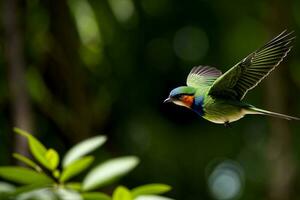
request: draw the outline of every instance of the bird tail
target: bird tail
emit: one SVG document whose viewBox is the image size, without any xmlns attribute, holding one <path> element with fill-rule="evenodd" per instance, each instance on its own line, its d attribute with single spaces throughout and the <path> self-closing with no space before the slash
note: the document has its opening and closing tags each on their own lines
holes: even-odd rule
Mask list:
<svg viewBox="0 0 300 200">
<path fill-rule="evenodd" d="M 289 120 L 300 120 L 300 118 L 287 115 L 273 112 L 257 108 L 253 106 L 246 108 L 246 114 L 258 114 L 270 116 L 284 119 Z"/>
</svg>

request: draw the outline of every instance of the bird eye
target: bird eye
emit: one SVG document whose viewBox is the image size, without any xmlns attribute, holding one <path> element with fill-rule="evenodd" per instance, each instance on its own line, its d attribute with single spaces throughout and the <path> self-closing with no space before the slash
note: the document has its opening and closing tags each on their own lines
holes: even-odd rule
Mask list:
<svg viewBox="0 0 300 200">
<path fill-rule="evenodd" d="M 180 94 L 178 94 L 173 97 L 176 99 L 181 99 L 182 95 Z"/>
</svg>

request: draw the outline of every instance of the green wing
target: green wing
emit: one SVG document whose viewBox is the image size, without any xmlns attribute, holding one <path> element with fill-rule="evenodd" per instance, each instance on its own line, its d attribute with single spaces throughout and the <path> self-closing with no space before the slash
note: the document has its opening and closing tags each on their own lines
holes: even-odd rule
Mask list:
<svg viewBox="0 0 300 200">
<path fill-rule="evenodd" d="M 196 66 L 198 67 L 193 67 L 187 78 L 187 85 L 204 91 L 211 87 L 215 80 L 222 75 L 221 71 L 213 67 L 205 66 Z"/>
<path fill-rule="evenodd" d="M 239 100 L 243 99 L 247 92 L 253 88 L 271 72 L 280 63 L 290 50 L 292 47 L 290 43 L 295 37 L 292 36 L 292 32 L 288 33 L 284 30 L 283 32 L 270 41 L 262 47 L 257 50 L 249 55 L 217 79 L 209 90 L 209 94 L 213 96 L 227 97 Z"/>
</svg>

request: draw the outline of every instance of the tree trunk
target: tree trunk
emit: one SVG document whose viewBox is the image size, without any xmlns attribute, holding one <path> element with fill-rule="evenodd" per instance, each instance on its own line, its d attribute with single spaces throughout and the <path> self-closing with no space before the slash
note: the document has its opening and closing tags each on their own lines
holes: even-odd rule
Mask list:
<svg viewBox="0 0 300 200">
<path fill-rule="evenodd" d="M 32 125 L 30 110 L 29 98 L 26 87 L 25 74 L 25 62 L 24 57 L 22 35 L 19 27 L 18 16 L 18 0 L 3 0 L 3 26 L 5 33 L 4 39 L 5 43 L 5 48 L 6 64 L 8 73 L 8 77 L 12 115 L 13 121 L 13 125 L 28 131 L 31 131 Z M 15 139 L 15 151 L 23 154 L 27 154 L 27 144 L 25 138 L 17 135 Z"/>
<path fill-rule="evenodd" d="M 270 172 L 270 184 L 269 193 L 270 199 L 275 200 L 283 200 L 292 199 L 291 191 L 293 183 L 293 178 L 295 174 L 295 164 L 292 156 L 291 145 L 291 132 L 287 121 L 280 119 L 271 118 L 270 121 L 271 129 L 271 133 L 268 146 L 268 157 Z M 274 110 L 282 113 L 286 113 L 287 111 L 286 107 L 287 103 L 284 93 L 285 83 L 284 79 L 279 73 L 275 73 L 267 82 L 267 101 L 268 107 Z M 279 66 L 282 67 L 287 67 L 285 66 Z"/>
<path fill-rule="evenodd" d="M 269 178 L 270 176 L 269 189 L 269 197 L 273 200 L 284 200 L 293 199 L 292 191 L 293 187 L 295 171 L 295 165 L 293 155 L 292 153 L 291 132 L 289 124 L 293 124 L 281 119 L 270 118 L 270 127 L 271 131 L 267 153 L 270 171 Z M 266 99 L 267 107 L 276 112 L 288 113 L 288 96 L 286 92 L 289 84 L 286 71 L 288 66 L 284 63 L 288 62 L 285 58 L 285 61 L 281 63 L 277 70 L 276 69 L 267 80 L 266 95 Z M 289 2 L 284 3 L 277 1 L 269 1 L 270 9 L 270 13 L 267 13 L 268 24 L 272 24 L 269 28 L 272 34 L 275 35 L 281 32 L 282 28 L 277 25 L 284 24 L 287 28 L 290 21 L 290 16 L 282 15 L 282 12 L 286 14 L 290 13 L 288 10 Z"/>
<path fill-rule="evenodd" d="M 80 41 L 77 32 L 75 24 L 73 20 L 66 0 L 55 1 L 51 0 L 47 0 L 42 3 L 49 12 L 50 24 L 50 31 L 52 38 L 52 43 L 46 62 L 43 67 L 46 67 L 47 79 L 52 82 L 52 87 L 57 89 L 56 99 L 60 102 L 67 102 L 65 108 L 68 112 L 67 117 L 65 120 L 63 129 L 66 130 L 65 134 L 72 143 L 76 143 L 91 135 L 92 123 L 91 113 L 87 96 L 86 83 L 86 78 L 84 68 L 82 68 L 82 64 L 78 50 L 80 46 Z"/>
</svg>

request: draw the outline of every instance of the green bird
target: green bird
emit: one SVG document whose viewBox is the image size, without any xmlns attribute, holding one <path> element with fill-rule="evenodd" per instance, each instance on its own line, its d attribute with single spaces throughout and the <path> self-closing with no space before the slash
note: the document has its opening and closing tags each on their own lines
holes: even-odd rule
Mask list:
<svg viewBox="0 0 300 200">
<path fill-rule="evenodd" d="M 181 86 L 174 89 L 170 92 L 169 97 L 163 102 L 173 102 L 174 104 L 186 107 L 192 110 L 205 119 L 214 123 L 223 124 L 227 126 L 232 122 L 236 121 L 248 114 L 255 114 L 266 115 L 291 120 L 300 120 L 299 118 L 277 113 L 261 109 L 247 103 L 241 102 L 249 90 L 253 89 L 256 86 L 279 64 L 292 48 L 291 44 L 294 39 L 293 32 L 284 31 L 263 46 L 252 53 L 239 62 L 224 74 L 219 70 L 213 67 L 207 66 L 198 66 L 193 68 L 189 74 L 186 82 L 187 86 Z"/>
</svg>

